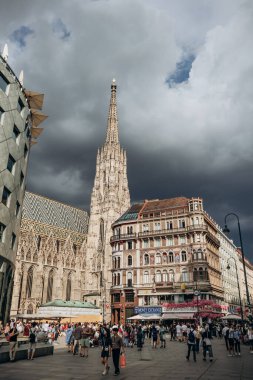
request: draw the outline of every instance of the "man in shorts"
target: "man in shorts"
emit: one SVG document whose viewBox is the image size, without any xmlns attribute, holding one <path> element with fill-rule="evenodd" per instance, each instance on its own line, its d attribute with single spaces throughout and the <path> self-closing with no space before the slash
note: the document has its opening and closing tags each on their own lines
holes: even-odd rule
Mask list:
<svg viewBox="0 0 253 380">
<path fill-rule="evenodd" d="M 19 334 L 18 330 L 17 330 L 15 322 L 14 321 L 12 326 L 14 326 L 10 329 L 9 336 L 9 353 L 10 361 L 14 361 L 15 359 L 16 352 L 17 346 L 17 338 Z"/>
</svg>

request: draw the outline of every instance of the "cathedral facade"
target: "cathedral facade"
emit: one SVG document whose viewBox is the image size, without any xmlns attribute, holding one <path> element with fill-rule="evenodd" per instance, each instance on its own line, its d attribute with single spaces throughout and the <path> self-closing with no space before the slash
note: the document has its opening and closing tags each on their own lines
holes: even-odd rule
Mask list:
<svg viewBox="0 0 253 380">
<path fill-rule="evenodd" d="M 97 154 L 95 179 L 91 196 L 90 217 L 87 212 L 26 191 L 23 209 L 20 236 L 17 254 L 11 312 L 12 317 L 18 314 L 31 314 L 36 312 L 39 306 L 49 301 L 59 299 L 91 302 L 104 309 L 104 318 L 110 320 L 111 311 L 110 304 L 111 271 L 112 259 L 110 240 L 112 233 L 111 225 L 130 207 L 130 199 L 127 176 L 127 164 L 126 153 L 121 147 L 119 141 L 116 95 L 117 87 L 114 79 L 111 86 L 111 94 L 105 142 Z"/>
</svg>

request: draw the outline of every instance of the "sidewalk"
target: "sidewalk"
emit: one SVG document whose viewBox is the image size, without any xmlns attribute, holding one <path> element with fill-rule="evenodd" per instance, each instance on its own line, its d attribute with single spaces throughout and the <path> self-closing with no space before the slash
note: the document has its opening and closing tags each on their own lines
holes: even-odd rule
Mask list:
<svg viewBox="0 0 253 380">
<path fill-rule="evenodd" d="M 167 341 L 167 345 L 166 349 L 152 349 L 149 341 L 147 339 L 144 346 L 143 352 L 138 352 L 136 347 L 126 349 L 127 367 L 121 370 L 121 375 L 117 378 L 122 379 L 140 380 L 145 379 L 155 380 L 158 379 L 200 380 L 231 380 L 235 379 L 246 380 L 252 380 L 253 376 L 253 355 L 249 353 L 249 346 L 242 346 L 242 357 L 228 357 L 223 340 L 214 340 L 213 342 L 214 360 L 212 363 L 203 361 L 201 353 L 197 355 L 197 360 L 196 364 L 191 357 L 189 362 L 185 359 L 187 348 L 186 344 L 182 343 Z M 48 380 L 59 379 L 63 380 L 92 379 L 98 379 L 113 378 L 113 365 L 110 358 L 110 373 L 106 376 L 101 375 L 103 368 L 100 362 L 100 348 L 91 348 L 87 359 L 67 353 L 61 338 L 59 345 L 55 345 L 55 353 L 53 356 L 41 357 L 31 361 L 25 360 L 12 363 L 5 363 L 0 366 L 0 378 L 7 380 Z"/>
</svg>

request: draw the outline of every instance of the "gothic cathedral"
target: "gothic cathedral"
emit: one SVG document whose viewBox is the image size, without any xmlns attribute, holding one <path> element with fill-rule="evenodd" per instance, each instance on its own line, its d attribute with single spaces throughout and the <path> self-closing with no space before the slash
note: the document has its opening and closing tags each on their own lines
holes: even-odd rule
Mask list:
<svg viewBox="0 0 253 380">
<path fill-rule="evenodd" d="M 103 307 L 105 311 L 104 316 L 108 321 L 110 317 L 110 297 L 112 258 L 110 239 L 112 235 L 111 225 L 130 207 L 130 199 L 127 176 L 127 164 L 126 153 L 121 147 L 119 141 L 116 96 L 117 85 L 113 79 L 111 87 L 111 95 L 105 144 L 97 152 L 96 171 L 93 190 L 91 195 L 90 218 L 87 212 L 51 199 L 26 191 L 23 208 L 19 243 L 17 252 L 11 312 L 13 316 L 20 313 L 35 313 L 40 305 L 57 299 L 79 301 L 87 301 Z"/>
</svg>

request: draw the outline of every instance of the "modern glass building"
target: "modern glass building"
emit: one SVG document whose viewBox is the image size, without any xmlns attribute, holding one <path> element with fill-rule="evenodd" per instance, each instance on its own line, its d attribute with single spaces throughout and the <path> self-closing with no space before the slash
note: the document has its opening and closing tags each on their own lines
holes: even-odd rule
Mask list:
<svg viewBox="0 0 253 380">
<path fill-rule="evenodd" d="M 13 277 L 15 266 L 15 261 L 19 234 L 22 206 L 24 195 L 30 147 L 36 141 L 31 138 L 37 138 L 43 129 L 36 127 L 47 117 L 37 110 L 41 109 L 44 95 L 25 90 L 22 84 L 7 62 L 6 58 L 0 55 L 0 320 L 5 322 L 8 318 L 11 304 Z"/>
</svg>

